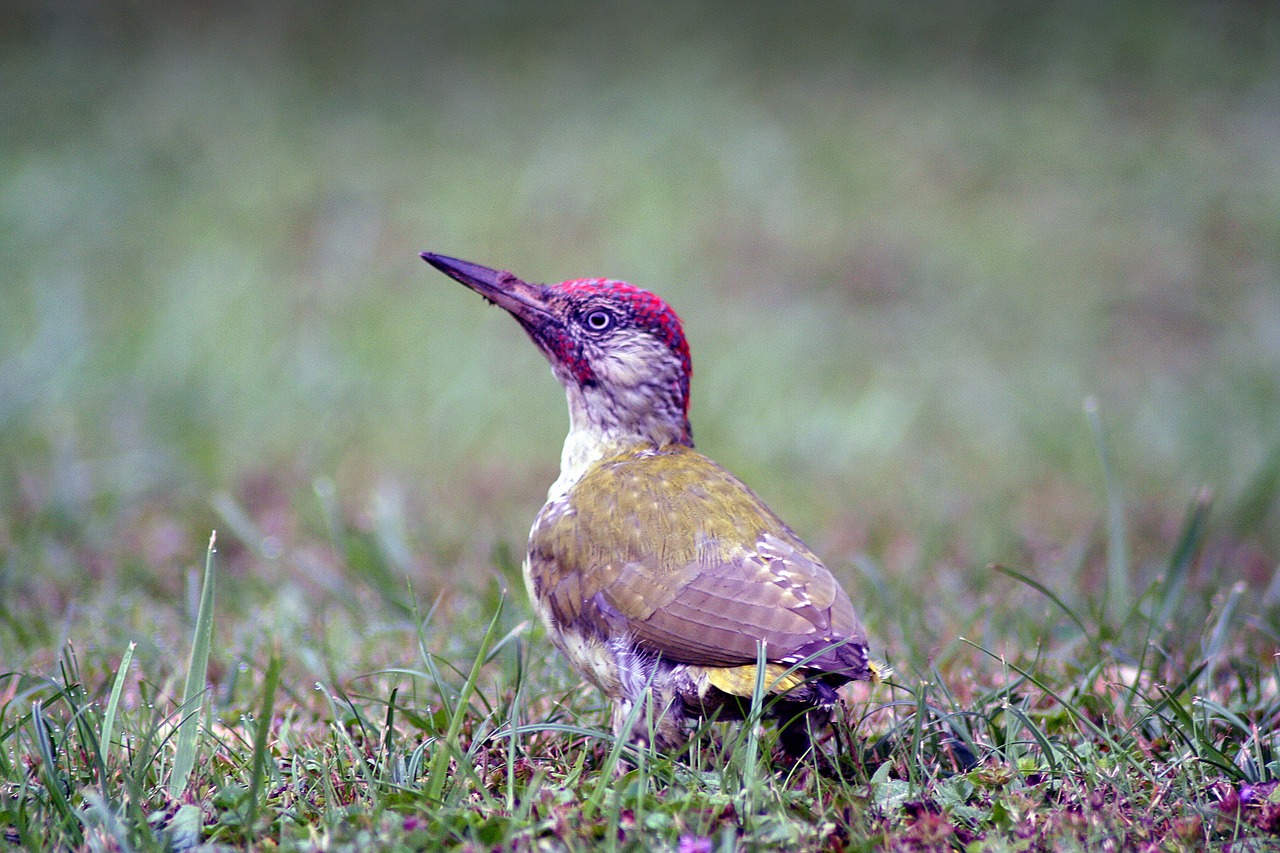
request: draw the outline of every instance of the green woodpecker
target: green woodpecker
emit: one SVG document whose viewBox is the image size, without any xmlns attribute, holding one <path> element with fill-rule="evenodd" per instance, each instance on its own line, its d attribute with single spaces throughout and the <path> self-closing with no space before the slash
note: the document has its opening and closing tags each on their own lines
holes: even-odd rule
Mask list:
<svg viewBox="0 0 1280 853">
<path fill-rule="evenodd" d="M 620 281 L 582 278 L 548 286 L 528 283 L 507 272 L 428 252 L 421 255 L 429 264 L 511 313 L 546 357 L 567 393 L 570 423 L 558 477 L 532 527 L 523 573 L 534 607 L 559 651 L 612 701 L 615 734 L 669 751 L 684 744 L 689 717 L 741 718 L 756 688 L 759 654 L 767 661 L 763 677 L 787 752 L 804 754 L 813 731 L 829 722 L 840 684 L 873 678 L 865 634 L 847 594 L 806 544 L 739 479 L 694 449 L 688 417 L 691 359 L 681 323 L 672 309 L 658 296 Z M 637 703 L 648 703 L 648 713 L 631 713 Z"/>
</svg>

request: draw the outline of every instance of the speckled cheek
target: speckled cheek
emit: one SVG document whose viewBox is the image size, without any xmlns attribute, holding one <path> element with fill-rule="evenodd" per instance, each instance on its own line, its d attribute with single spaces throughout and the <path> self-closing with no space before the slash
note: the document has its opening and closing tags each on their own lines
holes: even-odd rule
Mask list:
<svg viewBox="0 0 1280 853">
<path fill-rule="evenodd" d="M 547 352 L 558 373 L 562 369 L 579 384 L 584 386 L 594 384 L 597 377 L 580 344 L 562 329 L 558 327 L 538 330 L 538 342 Z"/>
</svg>

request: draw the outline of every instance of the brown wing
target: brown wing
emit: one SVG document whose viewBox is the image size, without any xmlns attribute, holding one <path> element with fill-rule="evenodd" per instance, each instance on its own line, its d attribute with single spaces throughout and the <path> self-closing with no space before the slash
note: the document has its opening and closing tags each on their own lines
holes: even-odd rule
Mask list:
<svg viewBox="0 0 1280 853">
<path fill-rule="evenodd" d="M 756 662 L 758 642 L 766 642 L 769 661 L 793 662 L 817 654 L 807 667 L 851 678 L 866 678 L 865 635 L 847 596 L 828 571 L 796 535 L 732 474 L 689 448 L 672 448 L 621 456 L 601 464 L 581 480 L 562 507 L 550 507 L 536 526 L 531 561 L 535 587 L 557 620 L 607 636 L 629 635 L 640 645 L 674 661 L 705 666 L 734 666 Z"/>
</svg>

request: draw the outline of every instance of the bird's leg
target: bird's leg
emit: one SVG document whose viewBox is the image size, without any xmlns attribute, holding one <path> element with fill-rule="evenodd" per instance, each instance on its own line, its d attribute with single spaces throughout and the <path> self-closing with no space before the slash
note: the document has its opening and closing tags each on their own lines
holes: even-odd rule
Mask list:
<svg viewBox="0 0 1280 853">
<path fill-rule="evenodd" d="M 665 753 L 676 753 L 687 741 L 685 704 L 681 697 L 675 671 L 657 656 L 638 650 L 624 639 L 611 640 L 609 647 L 617 664 L 621 696 L 615 698 L 612 722 L 615 736 L 625 738 L 639 747 L 653 746 Z"/>
<path fill-rule="evenodd" d="M 636 694 L 615 702 L 612 714 L 612 728 L 616 737 L 624 738 L 639 748 L 656 747 L 659 751 L 670 754 L 678 752 L 687 742 L 686 722 L 683 703 L 673 691 L 662 689 L 655 685 L 648 684 Z"/>
<path fill-rule="evenodd" d="M 811 752 L 817 758 L 821 753 L 814 744 L 828 727 L 833 716 L 831 707 L 820 705 L 807 705 L 799 703 L 781 702 L 777 710 L 777 717 L 780 723 L 779 741 L 784 750 L 791 756 L 799 758 Z"/>
</svg>

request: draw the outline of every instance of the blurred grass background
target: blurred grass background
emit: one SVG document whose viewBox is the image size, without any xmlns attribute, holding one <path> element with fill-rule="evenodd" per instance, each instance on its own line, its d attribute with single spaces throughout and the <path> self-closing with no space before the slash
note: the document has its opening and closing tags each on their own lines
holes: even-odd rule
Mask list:
<svg viewBox="0 0 1280 853">
<path fill-rule="evenodd" d="M 5 3 L 0 15 L 0 590 L 11 656 L 93 592 L 174 594 L 215 526 L 242 574 L 347 593 L 350 567 L 312 547 L 332 509 L 355 527 L 404 533 L 382 549 L 429 591 L 490 576 L 495 548 L 517 552 L 556 468 L 566 422 L 561 391 L 519 328 L 416 258 L 426 248 L 550 281 L 593 274 L 622 278 L 663 294 L 683 316 L 694 353 L 693 427 L 701 448 L 753 484 L 851 584 L 861 554 L 926 596 L 984 589 L 990 561 L 1011 563 L 1061 589 L 1099 588 L 1099 560 L 1086 559 L 1104 515 L 1100 467 L 1081 402 L 1096 395 L 1133 526 L 1136 556 L 1166 548 L 1188 503 L 1203 484 L 1220 496 L 1222 572 L 1267 590 L 1280 542 L 1275 492 L 1280 473 L 1280 11 L 1268 2 L 976 3 L 490 3 Z M 872 634 L 893 640 L 873 612 Z"/>
</svg>

